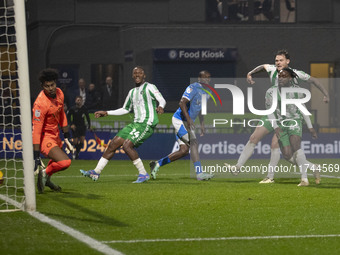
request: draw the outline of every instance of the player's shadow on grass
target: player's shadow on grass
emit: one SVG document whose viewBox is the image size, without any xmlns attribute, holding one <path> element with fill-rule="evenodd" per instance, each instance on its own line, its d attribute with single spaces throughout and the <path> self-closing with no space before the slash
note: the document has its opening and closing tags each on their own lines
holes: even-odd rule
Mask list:
<svg viewBox="0 0 340 255">
<path fill-rule="evenodd" d="M 303 188 L 311 188 L 330 189 L 340 189 L 340 183 L 327 183 L 327 180 L 321 180 L 321 184 L 315 184 L 314 179 L 311 178 L 309 181 L 309 186 Z M 268 184 L 271 185 L 286 185 L 290 184 L 297 185 L 300 183 L 300 179 L 298 178 L 294 179 L 288 178 L 279 178 L 281 179 L 276 179 L 274 184 Z"/>
<path fill-rule="evenodd" d="M 194 178 L 189 177 L 185 177 L 167 178 L 162 177 L 155 180 L 150 180 L 144 185 L 170 185 L 187 185 L 197 185 L 201 182 L 199 181 L 198 181 Z"/>
<path fill-rule="evenodd" d="M 275 179 L 275 183 L 274 184 L 282 185 L 283 183 L 283 185 L 292 184 L 298 185 L 299 184 L 301 180 L 298 178 L 293 179 L 289 178 L 277 178 L 279 179 Z"/>
<path fill-rule="evenodd" d="M 217 178 L 214 180 L 222 180 L 222 182 L 233 183 L 257 183 L 260 181 L 256 180 L 251 180 L 243 178 L 223 178 L 219 177 L 221 178 Z"/>
<path fill-rule="evenodd" d="M 123 222 L 119 221 L 115 219 L 102 214 L 97 211 L 95 211 L 69 201 L 60 197 L 54 196 L 56 197 L 50 197 L 50 199 L 81 212 L 82 214 L 86 214 L 90 216 L 88 217 L 76 216 L 60 214 L 52 213 L 44 213 L 47 215 L 58 217 L 71 219 L 79 221 L 88 222 L 92 222 L 97 224 L 112 225 L 110 226 L 121 227 L 128 227 L 129 225 Z M 96 199 L 100 198 L 101 196 L 96 195 L 92 194 L 82 195 L 83 194 L 69 192 L 70 197 L 74 198 L 77 197 L 77 198 Z"/>
<path fill-rule="evenodd" d="M 186 176 L 182 176 L 170 178 L 168 177 L 161 176 L 154 180 L 150 180 L 144 185 L 170 185 L 168 184 L 175 185 L 186 185 L 184 186 L 191 185 L 198 185 L 202 183 L 207 183 L 211 181 L 212 180 L 206 181 L 199 181 L 194 177 Z"/>
<path fill-rule="evenodd" d="M 324 183 L 320 182 L 322 183 L 318 185 L 314 185 L 314 187 L 322 189 L 340 189 L 340 183 Z"/>
<path fill-rule="evenodd" d="M 257 183 L 260 181 L 256 179 L 251 179 L 247 178 L 234 176 L 235 177 L 224 177 L 220 176 L 213 179 L 214 180 L 219 180 L 220 182 L 235 183 Z"/>
<path fill-rule="evenodd" d="M 216 177 L 206 181 L 200 181 L 195 178 L 195 177 L 186 176 L 184 177 L 169 178 L 163 177 L 159 178 L 155 180 L 149 180 L 147 184 L 151 183 L 153 185 L 162 185 L 166 184 L 181 185 L 199 185 L 203 183 L 218 183 L 222 182 L 233 183 L 256 183 L 260 181 L 256 179 L 249 179 L 233 177 L 228 177 L 230 178 L 224 177 Z M 177 181 L 179 180 L 180 182 Z"/>
</svg>

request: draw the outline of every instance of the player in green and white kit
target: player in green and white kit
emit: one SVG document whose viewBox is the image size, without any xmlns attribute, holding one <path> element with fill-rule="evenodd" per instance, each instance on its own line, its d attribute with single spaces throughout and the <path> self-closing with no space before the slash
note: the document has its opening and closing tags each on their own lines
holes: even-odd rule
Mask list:
<svg viewBox="0 0 340 255">
<path fill-rule="evenodd" d="M 101 172 L 107 164 L 110 159 L 114 156 L 116 150 L 121 146 L 139 171 L 138 179 L 133 183 L 141 183 L 150 179 L 138 154 L 134 148 L 139 146 L 153 134 L 154 129 L 158 123 L 158 114 L 164 113 L 164 109 L 166 102 L 156 86 L 145 81 L 146 76 L 143 68 L 138 66 L 133 69 L 132 79 L 133 78 L 137 87 L 130 90 L 123 106 L 123 107 L 116 110 L 106 111 L 99 111 L 95 112 L 95 117 L 97 118 L 109 115 L 123 115 L 129 113 L 132 109 L 134 113 L 134 121 L 120 130 L 114 138 L 110 142 L 106 150 L 94 170 L 84 171 L 85 170 L 80 170 L 83 175 L 90 178 L 95 181 L 99 178 Z"/>
<path fill-rule="evenodd" d="M 312 164 L 306 160 L 306 156 L 301 148 L 302 126 L 304 115 L 298 108 L 297 106 L 291 104 L 287 106 L 286 113 L 285 115 L 282 114 L 281 103 L 281 95 L 284 87 L 300 88 L 300 87 L 292 83 L 293 78 L 297 78 L 297 74 L 290 68 L 283 68 L 278 75 L 278 87 L 274 86 L 267 90 L 265 103 L 266 105 L 266 109 L 270 109 L 273 104 L 273 99 L 274 93 L 277 93 L 277 107 L 274 112 L 267 117 L 273 121 L 273 126 L 270 126 L 270 131 L 275 130 L 275 135 L 278 137 L 281 150 L 286 160 L 291 162 L 295 161 L 296 165 L 300 168 L 301 176 L 301 183 L 297 186 L 308 186 L 309 184 L 307 176 L 307 169 L 311 167 L 317 178 L 320 178 L 319 171 L 316 171 L 319 166 Z M 284 92 L 287 99 L 300 99 L 305 97 L 305 95 L 297 92 L 290 92 L 288 93 Z"/>
<path fill-rule="evenodd" d="M 248 83 L 253 84 L 255 83 L 252 78 L 252 75 L 259 72 L 264 71 L 268 73 L 272 86 L 278 86 L 278 72 L 282 70 L 283 68 L 287 68 L 290 62 L 290 57 L 289 53 L 285 50 L 280 50 L 276 53 L 275 60 L 275 65 L 265 64 L 259 66 L 255 68 L 247 74 L 247 79 Z M 250 158 L 254 151 L 256 144 L 261 141 L 264 136 L 271 132 L 266 128 L 272 124 L 266 120 L 264 126 L 257 126 L 255 130 L 250 137 L 241 154 L 236 165 L 231 167 L 228 163 L 224 164 L 232 168 L 233 172 L 237 174 L 239 170 L 246 162 Z M 322 92 L 324 96 L 323 100 L 325 103 L 329 103 L 329 98 L 328 93 L 322 85 L 318 80 L 302 71 L 297 70 L 293 69 L 297 75 L 299 81 L 304 81 L 315 86 Z M 271 148 L 271 156 L 268 169 L 274 169 L 277 165 L 280 159 L 280 151 L 277 137 L 274 135 L 272 139 Z M 274 172 L 269 172 L 267 177 L 259 183 L 274 183 Z M 308 116 L 306 116 L 305 120 L 308 127 L 314 138 L 316 133 L 311 124 L 310 120 Z M 316 183 L 320 181 L 319 179 L 316 179 Z"/>
</svg>

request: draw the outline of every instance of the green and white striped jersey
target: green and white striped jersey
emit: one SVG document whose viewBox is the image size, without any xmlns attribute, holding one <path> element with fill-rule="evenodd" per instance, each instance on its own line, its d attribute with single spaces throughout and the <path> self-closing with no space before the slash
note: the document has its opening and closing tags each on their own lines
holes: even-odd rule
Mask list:
<svg viewBox="0 0 340 255">
<path fill-rule="evenodd" d="M 274 112 L 275 119 L 282 121 L 283 120 L 287 119 L 302 120 L 304 119 L 302 114 L 298 108 L 295 104 L 288 104 L 286 110 L 286 115 L 282 115 L 281 112 L 281 93 L 278 87 L 273 86 L 269 89 L 268 89 L 266 93 L 265 100 L 266 109 L 268 109 L 272 106 L 273 102 L 273 94 L 276 90 L 277 96 L 277 107 Z M 305 97 L 305 95 L 301 93 L 294 92 L 294 93 L 290 92 L 286 94 L 286 98 L 289 99 L 300 99 Z M 300 87 L 296 85 L 292 85 L 291 87 L 296 88 L 300 88 Z"/>
<path fill-rule="evenodd" d="M 126 98 L 123 108 L 129 111 L 133 109 L 134 115 L 134 122 L 140 123 L 144 123 L 151 126 L 156 126 L 159 122 L 156 110 L 157 106 L 157 101 L 162 108 L 164 108 L 166 103 L 163 97 L 155 85 L 145 82 L 144 84 L 134 88 L 130 90 Z"/>
<path fill-rule="evenodd" d="M 271 84 L 273 86 L 278 87 L 278 72 L 275 65 L 268 65 L 266 69 L 267 72 L 270 78 Z M 299 79 L 299 83 L 301 81 L 307 81 L 309 80 L 311 76 L 308 74 L 300 70 L 295 69 L 291 69 L 298 75 Z"/>
</svg>

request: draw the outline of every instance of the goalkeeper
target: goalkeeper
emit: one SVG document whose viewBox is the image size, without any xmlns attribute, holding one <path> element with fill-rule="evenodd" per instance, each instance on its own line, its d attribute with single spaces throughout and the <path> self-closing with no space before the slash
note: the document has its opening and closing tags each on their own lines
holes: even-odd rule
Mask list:
<svg viewBox="0 0 340 255">
<path fill-rule="evenodd" d="M 33 135 L 33 144 L 35 164 L 35 173 L 38 173 L 38 180 L 37 185 L 39 193 L 44 193 L 44 187 L 47 186 L 56 191 L 61 191 L 60 187 L 51 182 L 51 176 L 55 173 L 66 169 L 70 166 L 71 161 L 67 155 L 62 149 L 62 143 L 60 136 L 59 126 L 61 126 L 64 136 L 64 140 L 69 150 L 74 151 L 72 144 L 69 141 L 69 135 L 67 119 L 64 110 L 64 95 L 61 89 L 57 88 L 56 83 L 58 76 L 58 72 L 53 69 L 43 69 L 39 75 L 39 80 L 43 89 L 39 94 L 34 103 L 33 108 Z M 51 159 L 45 169 L 40 157 L 40 153 Z"/>
</svg>

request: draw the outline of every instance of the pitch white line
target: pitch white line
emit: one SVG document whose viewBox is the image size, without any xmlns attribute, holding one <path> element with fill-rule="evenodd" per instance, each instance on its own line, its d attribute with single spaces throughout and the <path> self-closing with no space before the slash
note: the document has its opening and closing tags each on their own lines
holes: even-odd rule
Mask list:
<svg viewBox="0 0 340 255">
<path fill-rule="evenodd" d="M 0 199 L 1 199 L 10 204 L 11 204 L 17 208 L 18 209 L 10 209 L 0 210 L 0 212 L 6 212 L 19 211 L 23 210 L 24 206 L 22 203 L 17 202 L 17 201 L 10 198 L 4 195 L 0 194 Z"/>
<path fill-rule="evenodd" d="M 334 178 L 332 179 L 336 178 L 334 179 L 340 179 L 340 177 L 338 176 L 324 175 L 320 175 L 320 177 L 327 178 Z"/>
<path fill-rule="evenodd" d="M 23 204 L 18 202 L 17 201 L 10 198 L 4 195 L 0 194 L 0 199 L 1 199 L 13 205 L 18 208 L 23 209 Z"/>
<path fill-rule="evenodd" d="M 138 243 L 159 242 L 183 242 L 204 241 L 217 241 L 238 240 L 252 240 L 273 239 L 288 239 L 309 238 L 321 238 L 336 237 L 340 237 L 340 234 L 331 234 L 327 235 L 297 235 L 275 236 L 258 236 L 232 237 L 228 237 L 206 238 L 187 238 L 179 239 L 181 238 L 175 239 L 156 239 L 124 240 L 118 240 L 104 241 L 101 243 Z"/>
<path fill-rule="evenodd" d="M 76 230 L 68 226 L 67 226 L 60 222 L 52 219 L 38 212 L 27 212 L 35 218 L 42 222 L 46 223 L 69 235 L 82 242 L 94 249 L 104 254 L 109 255 L 123 255 L 123 253 L 122 253 L 117 250 L 113 249 L 110 247 Z"/>
<path fill-rule="evenodd" d="M 320 177 L 325 178 L 336 179 L 340 179 L 340 176 L 325 175 L 322 175 L 321 173 Z M 309 176 L 315 176 L 312 174 L 306 174 Z M 295 173 L 293 174 L 300 175 L 300 173 L 299 173 Z"/>
</svg>

